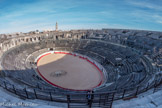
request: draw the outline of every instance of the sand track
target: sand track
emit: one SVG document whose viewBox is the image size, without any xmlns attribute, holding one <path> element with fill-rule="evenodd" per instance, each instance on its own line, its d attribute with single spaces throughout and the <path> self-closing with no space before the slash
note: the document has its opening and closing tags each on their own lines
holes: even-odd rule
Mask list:
<svg viewBox="0 0 162 108">
<path fill-rule="evenodd" d="M 100 85 L 102 81 L 102 72 L 99 71 L 93 64 L 89 62 L 85 59 L 83 59 L 78 56 L 71 55 L 67 54 L 47 54 L 43 56 L 38 60 L 37 65 L 38 72 L 43 79 L 49 83 L 55 86 L 66 89 L 75 90 L 86 90 L 91 89 Z"/>
</svg>

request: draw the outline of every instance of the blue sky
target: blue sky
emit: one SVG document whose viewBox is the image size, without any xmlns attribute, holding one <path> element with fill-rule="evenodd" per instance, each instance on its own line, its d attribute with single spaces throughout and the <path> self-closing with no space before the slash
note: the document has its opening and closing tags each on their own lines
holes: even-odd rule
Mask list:
<svg viewBox="0 0 162 108">
<path fill-rule="evenodd" d="M 26 32 L 33 30 L 40 30 L 55 29 L 55 24 L 57 20 L 59 25 L 59 29 L 65 30 L 76 29 L 92 29 L 111 28 L 140 29 L 151 30 L 162 31 L 162 0 L 0 0 L 0 33 L 24 32 Z"/>
</svg>

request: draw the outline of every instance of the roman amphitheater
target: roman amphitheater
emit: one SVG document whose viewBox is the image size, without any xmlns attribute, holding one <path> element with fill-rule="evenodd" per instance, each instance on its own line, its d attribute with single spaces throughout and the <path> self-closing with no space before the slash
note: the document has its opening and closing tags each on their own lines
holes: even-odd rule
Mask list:
<svg viewBox="0 0 162 108">
<path fill-rule="evenodd" d="M 138 97 L 139 95 L 147 93 L 149 90 L 153 94 L 162 90 L 162 33 L 160 32 L 139 30 L 108 29 L 107 29 L 103 29 L 99 30 L 82 30 L 60 31 L 36 32 L 13 34 L 14 35 L 1 34 L 0 39 L 0 86 L 7 92 L 11 92 L 11 94 L 16 95 L 21 98 L 33 100 L 35 99 L 55 102 L 63 104 L 67 104 L 67 108 L 112 108 L 115 102 L 121 100 L 127 101 Z M 90 94 L 86 91 L 94 91 Z M 91 96 L 90 100 L 86 97 Z"/>
</svg>

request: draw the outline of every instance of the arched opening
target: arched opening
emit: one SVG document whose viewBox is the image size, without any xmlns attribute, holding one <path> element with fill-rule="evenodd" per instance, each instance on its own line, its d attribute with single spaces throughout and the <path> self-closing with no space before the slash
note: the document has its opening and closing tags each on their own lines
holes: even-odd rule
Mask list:
<svg viewBox="0 0 162 108">
<path fill-rule="evenodd" d="M 58 36 L 56 36 L 56 40 L 58 40 Z"/>
</svg>

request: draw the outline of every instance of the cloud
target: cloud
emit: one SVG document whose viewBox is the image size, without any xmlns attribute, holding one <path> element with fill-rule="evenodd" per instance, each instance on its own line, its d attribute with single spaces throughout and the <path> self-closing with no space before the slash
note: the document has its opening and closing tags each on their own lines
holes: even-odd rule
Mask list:
<svg viewBox="0 0 162 108">
<path fill-rule="evenodd" d="M 143 8 L 154 9 L 152 10 L 162 11 L 162 9 L 160 1 L 159 2 L 157 1 L 150 2 L 146 1 L 130 0 L 128 0 L 126 1 L 132 5 L 137 6 Z"/>
<path fill-rule="evenodd" d="M 154 18 L 157 23 L 162 24 L 162 16 L 158 15 L 153 15 L 152 17 Z"/>
<path fill-rule="evenodd" d="M 60 29 L 89 28 L 137 28 L 135 29 L 142 28 L 142 27 L 146 29 L 148 28 L 148 24 L 155 26 L 149 29 L 159 29 L 162 28 L 157 25 L 161 25 L 162 18 L 161 9 L 162 9 L 159 5 L 158 3 L 146 2 L 146 0 L 142 1 L 136 0 L 129 0 L 121 1 L 107 0 L 109 1 L 103 0 L 99 0 L 101 1 L 95 0 L 84 0 L 80 1 L 74 0 L 37 0 L 33 1 L 31 0 L 30 3 L 24 3 L 22 0 L 22 3 L 15 3 L 15 2 L 11 5 L 7 5 L 0 9 L 0 33 L 11 32 L 20 32 L 20 31 L 24 32 L 32 30 L 40 29 L 40 30 L 52 28 L 54 27 L 56 21 L 58 21 Z M 6 2 L 9 3 L 11 2 Z"/>
<path fill-rule="evenodd" d="M 157 23 L 162 24 L 162 20 L 158 20 Z"/>
<path fill-rule="evenodd" d="M 155 12 L 156 13 L 149 12 L 151 11 L 139 10 L 135 10 L 131 12 L 130 15 L 134 17 L 135 17 L 137 22 L 146 23 L 156 23 L 161 24 L 162 20 L 162 17 L 161 13 Z"/>
</svg>

